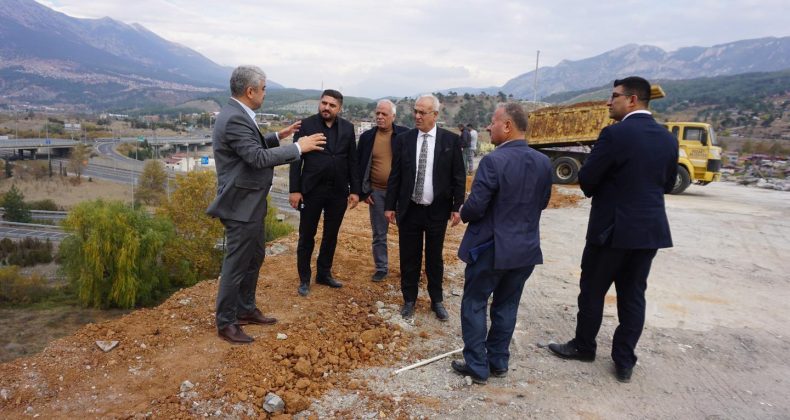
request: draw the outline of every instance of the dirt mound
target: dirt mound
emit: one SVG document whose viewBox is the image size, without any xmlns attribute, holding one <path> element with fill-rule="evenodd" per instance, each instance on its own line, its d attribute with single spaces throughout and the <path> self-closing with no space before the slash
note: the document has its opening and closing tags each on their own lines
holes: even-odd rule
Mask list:
<svg viewBox="0 0 790 420">
<path fill-rule="evenodd" d="M 370 256 L 370 234 L 367 206 L 362 205 L 346 214 L 336 252 L 334 275 L 344 283 L 343 289 L 333 289 L 313 284 L 308 298 L 297 296 L 298 277 L 295 266 L 296 234 L 277 242 L 273 249 L 281 249 L 279 255 L 267 256 L 259 281 L 258 304 L 262 311 L 279 319 L 275 326 L 245 326 L 245 331 L 256 339 L 252 345 L 233 346 L 217 338 L 213 311 L 218 281 L 212 279 L 178 292 L 157 308 L 139 310 L 117 319 L 85 326 L 71 336 L 52 342 L 41 354 L 0 365 L 0 418 L 40 415 L 44 418 L 76 418 L 81 416 L 128 417 L 152 415 L 163 419 L 211 415 L 234 416 L 266 416 L 260 405 L 266 393 L 273 392 L 285 400 L 287 414 L 306 410 L 314 399 L 332 389 L 366 393 L 367 383 L 348 374 L 362 367 L 404 365 L 403 359 L 416 360 L 436 350 L 422 344 L 433 334 L 447 334 L 437 321 L 412 324 L 404 322 L 397 313 L 400 300 L 396 227 L 390 230 L 390 276 L 382 284 L 369 281 L 375 267 Z M 456 279 L 445 283 L 445 294 L 462 287 L 461 265 L 455 255 L 464 227 L 448 228 L 444 256 L 448 270 Z M 394 413 L 396 404 L 385 396 L 367 400 L 385 415 Z M 551 207 L 570 205 L 579 201 L 555 190 Z M 105 353 L 95 344 L 97 340 L 119 341 L 117 348 Z M 427 293 L 422 290 L 417 311 L 428 311 Z M 414 395 L 414 404 L 426 404 Z"/>
</svg>

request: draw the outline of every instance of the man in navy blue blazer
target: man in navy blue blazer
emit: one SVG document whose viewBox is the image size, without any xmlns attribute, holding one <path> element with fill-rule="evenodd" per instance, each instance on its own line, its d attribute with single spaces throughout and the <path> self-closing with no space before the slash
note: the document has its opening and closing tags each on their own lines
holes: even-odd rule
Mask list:
<svg viewBox="0 0 790 420">
<path fill-rule="evenodd" d="M 529 147 L 525 139 L 527 116 L 519 103 L 507 103 L 499 106 L 494 113 L 488 129 L 496 149 L 481 160 L 471 188 L 471 193 L 461 208 L 461 220 L 469 223 L 458 252 L 459 258 L 466 262 L 464 292 L 461 307 L 461 319 L 464 344 L 464 361 L 452 361 L 451 366 L 456 372 L 471 377 L 475 383 L 485 383 L 490 375 L 503 378 L 508 372 L 509 346 L 515 327 L 518 308 L 524 285 L 536 265 L 543 263 L 540 245 L 539 223 L 542 210 L 546 208 L 551 194 L 551 164 L 546 156 Z M 486 311 L 489 297 L 493 294 L 490 330 L 486 329 Z"/>
<path fill-rule="evenodd" d="M 637 358 L 634 351 L 643 329 L 645 317 L 645 292 L 651 263 L 659 248 L 672 247 L 670 229 L 665 210 L 664 195 L 672 190 L 676 177 L 678 153 L 678 142 L 665 128 L 657 123 L 647 109 L 650 97 L 650 83 L 639 76 L 614 81 L 614 88 L 607 104 L 611 118 L 619 122 L 603 129 L 579 174 L 581 189 L 587 197 L 593 197 L 581 266 L 580 290 L 575 338 L 564 344 L 550 344 L 549 349 L 559 357 L 593 362 L 596 351 L 596 337 L 601 325 L 605 296 L 613 281 L 616 289 L 619 324 L 614 333 L 611 355 L 615 365 L 615 376 L 621 382 L 629 382 Z"/>
</svg>

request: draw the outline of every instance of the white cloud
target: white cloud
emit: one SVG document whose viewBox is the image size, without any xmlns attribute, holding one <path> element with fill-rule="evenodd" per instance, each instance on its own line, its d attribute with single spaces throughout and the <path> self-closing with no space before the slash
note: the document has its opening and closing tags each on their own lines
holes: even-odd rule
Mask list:
<svg viewBox="0 0 790 420">
<path fill-rule="evenodd" d="M 629 43 L 654 45 L 669 50 L 690 46 L 705 46 L 758 37 L 790 35 L 786 20 L 786 0 L 662 1 L 624 0 L 614 3 L 562 0 L 547 2 L 534 0 L 493 2 L 477 0 L 402 1 L 376 2 L 357 0 L 341 0 L 317 3 L 305 0 L 275 1 L 139 0 L 134 1 L 36 0 L 47 6 L 75 17 L 92 18 L 109 17 L 127 23 L 139 23 L 163 37 L 196 50 L 221 65 L 232 66 L 249 63 L 261 66 L 273 80 L 290 87 L 319 89 L 321 85 L 339 87 L 348 95 L 373 97 L 386 95 L 403 96 L 419 92 L 466 86 L 484 87 L 504 84 L 507 80 L 535 68 L 535 51 L 541 50 L 541 66 L 552 66 L 565 59 L 577 60 L 593 56 Z"/>
</svg>

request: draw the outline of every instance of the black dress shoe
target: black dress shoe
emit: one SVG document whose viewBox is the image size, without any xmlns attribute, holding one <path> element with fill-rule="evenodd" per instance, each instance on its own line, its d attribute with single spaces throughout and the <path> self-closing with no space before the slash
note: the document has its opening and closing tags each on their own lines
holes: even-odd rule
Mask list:
<svg viewBox="0 0 790 420">
<path fill-rule="evenodd" d="M 615 375 L 618 381 L 622 383 L 630 383 L 631 379 L 633 368 L 627 368 L 615 365 Z"/>
<path fill-rule="evenodd" d="M 298 288 L 298 294 L 301 296 L 307 296 L 309 293 L 310 287 L 309 282 L 300 282 L 300 286 Z"/>
<path fill-rule="evenodd" d="M 413 318 L 414 314 L 415 306 L 415 302 L 405 302 L 401 309 L 400 313 L 402 317 L 402 318 L 407 319 Z"/>
<path fill-rule="evenodd" d="M 441 302 L 436 302 L 438 303 L 433 303 L 431 306 L 432 311 L 436 314 L 437 318 L 441 321 L 446 321 L 450 318 L 448 313 Z"/>
<path fill-rule="evenodd" d="M 490 368 L 490 375 L 494 377 L 501 378 L 502 378 L 506 377 L 508 373 L 508 369 L 500 369 Z"/>
<path fill-rule="evenodd" d="M 550 343 L 548 347 L 551 352 L 560 358 L 584 361 L 585 362 L 593 362 L 595 359 L 595 354 L 593 353 L 579 351 L 572 339 L 570 342 L 564 344 Z"/>
<path fill-rule="evenodd" d="M 477 384 L 484 385 L 487 383 L 487 379 L 479 376 L 475 374 L 470 370 L 465 362 L 456 360 L 451 362 L 451 366 L 454 371 L 459 374 L 463 376 L 469 376 L 472 380 L 472 382 Z"/>
<path fill-rule="evenodd" d="M 242 315 L 237 316 L 237 325 L 241 326 L 242 325 L 252 324 L 265 325 L 271 325 L 276 323 L 278 319 L 271 317 L 265 317 L 259 309 L 255 309 L 254 311 L 248 314 Z"/>
<path fill-rule="evenodd" d="M 235 324 L 232 324 L 228 326 L 220 329 L 218 329 L 218 336 L 223 339 L 233 344 L 247 344 L 253 342 L 253 338 L 247 335 L 241 328 L 241 327 Z"/>
<path fill-rule="evenodd" d="M 316 283 L 319 284 L 329 286 L 333 288 L 341 288 L 343 284 L 335 279 L 330 275 L 331 276 L 328 276 L 316 277 Z"/>
<path fill-rule="evenodd" d="M 385 280 L 387 276 L 387 271 L 376 271 L 372 277 L 372 281 L 375 282 L 381 282 Z"/>
</svg>

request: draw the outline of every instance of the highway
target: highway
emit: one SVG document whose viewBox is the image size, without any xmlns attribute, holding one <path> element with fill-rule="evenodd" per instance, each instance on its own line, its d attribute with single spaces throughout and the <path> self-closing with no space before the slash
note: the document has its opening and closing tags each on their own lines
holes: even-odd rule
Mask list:
<svg viewBox="0 0 790 420">
<path fill-rule="evenodd" d="M 95 146 L 98 156 L 91 158 L 87 166 L 83 171 L 83 176 L 99 179 L 126 185 L 136 184 L 144 165 L 144 163 L 117 153 L 114 149 L 120 140 L 105 139 L 96 142 Z M 48 239 L 58 242 L 68 235 L 57 226 L 53 226 L 33 224 L 12 224 L 0 220 L 0 238 L 14 238 L 33 237 L 41 239 Z M 289 206 L 287 191 L 270 191 L 271 202 L 282 213 L 299 214 Z M 59 221 L 66 217 L 66 212 L 50 212 L 32 211 L 33 220 L 48 220 Z M 52 159 L 54 171 L 61 165 L 68 167 L 68 159 Z M 167 173 L 171 179 L 175 179 L 176 173 L 171 172 Z M 196 138 L 192 144 L 198 144 Z M 165 140 L 159 139 L 160 143 Z"/>
<path fill-rule="evenodd" d="M 48 239 L 53 242 L 59 242 L 63 239 L 68 236 L 60 227 L 43 225 L 15 223 L 0 221 L 0 238 L 21 239 L 27 237 L 37 238 L 41 240 Z"/>
</svg>

